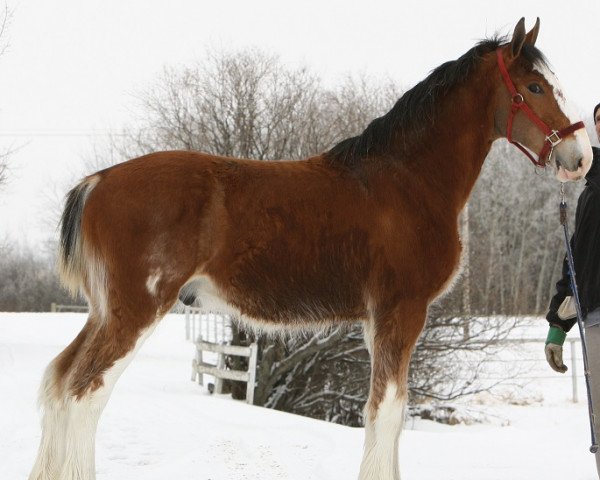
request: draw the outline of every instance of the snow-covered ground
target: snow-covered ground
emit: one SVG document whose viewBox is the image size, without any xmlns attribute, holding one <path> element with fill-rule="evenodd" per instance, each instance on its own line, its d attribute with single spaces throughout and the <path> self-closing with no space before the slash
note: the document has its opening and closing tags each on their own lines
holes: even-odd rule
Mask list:
<svg viewBox="0 0 600 480">
<path fill-rule="evenodd" d="M 249 480 L 253 479 L 336 480 L 356 478 L 362 451 L 363 431 L 251 406 L 220 396 L 211 396 L 201 387 L 189 380 L 193 346 L 186 340 L 183 315 L 169 315 L 160 325 L 119 381 L 100 422 L 97 440 L 97 468 L 99 480 L 188 480 Z M 528 406 L 508 405 L 490 397 L 472 405 L 471 409 L 484 413 L 491 421 L 485 424 L 449 426 L 422 420 L 407 422 L 400 449 L 402 480 L 597 480 L 594 458 L 588 451 L 589 437 L 585 402 L 572 403 L 570 382 L 564 381 L 534 382 L 522 396 L 539 399 Z M 26 479 L 34 460 L 40 433 L 36 399 L 38 385 L 45 365 L 79 332 L 86 316 L 80 314 L 28 314 L 0 313 L 0 480 Z"/>
</svg>

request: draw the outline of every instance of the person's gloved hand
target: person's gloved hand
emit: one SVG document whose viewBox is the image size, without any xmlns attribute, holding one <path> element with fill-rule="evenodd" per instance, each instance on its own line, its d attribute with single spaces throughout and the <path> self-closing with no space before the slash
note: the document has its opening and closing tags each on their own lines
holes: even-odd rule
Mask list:
<svg viewBox="0 0 600 480">
<path fill-rule="evenodd" d="M 560 373 L 564 373 L 568 370 L 567 366 L 563 364 L 563 344 L 567 334 L 560 328 L 555 326 L 551 326 L 548 332 L 545 347 L 546 360 L 552 369 Z"/>
</svg>

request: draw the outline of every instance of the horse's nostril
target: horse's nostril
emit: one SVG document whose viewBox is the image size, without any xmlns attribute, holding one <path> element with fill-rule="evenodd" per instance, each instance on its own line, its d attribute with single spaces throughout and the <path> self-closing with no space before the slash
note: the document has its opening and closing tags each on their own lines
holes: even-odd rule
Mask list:
<svg viewBox="0 0 600 480">
<path fill-rule="evenodd" d="M 581 162 L 583 162 L 583 158 L 580 158 L 577 164 L 577 167 L 578 169 L 582 167 L 583 163 Z"/>
</svg>

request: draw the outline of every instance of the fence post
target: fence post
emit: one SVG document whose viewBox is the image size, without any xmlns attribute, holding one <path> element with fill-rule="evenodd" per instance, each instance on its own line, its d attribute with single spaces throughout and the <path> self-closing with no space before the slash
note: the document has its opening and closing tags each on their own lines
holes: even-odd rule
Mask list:
<svg viewBox="0 0 600 480">
<path fill-rule="evenodd" d="M 203 359 L 202 350 L 196 346 L 196 352 L 195 357 L 192 362 L 192 373 L 191 380 L 196 381 L 197 379 L 199 385 L 203 386 L 203 374 L 199 372 L 197 367 L 203 365 Z"/>
<path fill-rule="evenodd" d="M 249 368 L 248 366 L 249 378 L 247 384 L 246 402 L 251 405 L 253 405 L 256 376 L 257 355 L 258 347 L 257 343 L 253 343 L 250 345 L 251 353 L 249 360 Z"/>
<path fill-rule="evenodd" d="M 186 305 L 184 309 L 185 313 L 185 320 L 186 336 L 186 340 L 190 340 L 190 333 L 191 335 L 190 328 L 190 309 L 188 305 Z"/>
<path fill-rule="evenodd" d="M 190 322 L 192 322 L 192 341 L 194 342 L 198 340 L 198 337 L 202 337 L 202 324 L 198 325 L 198 333 L 196 330 L 196 316 L 197 318 L 199 314 L 200 315 L 196 309 L 193 310 L 190 308 L 191 313 L 190 318 Z"/>
<path fill-rule="evenodd" d="M 56 307 L 56 303 L 54 302 L 52 302 L 51 305 L 51 312 L 54 313 L 57 311 Z"/>
<path fill-rule="evenodd" d="M 572 399 L 573 403 L 578 403 L 577 373 L 576 349 L 576 345 L 575 343 L 576 339 L 570 339 L 571 359 L 571 368 L 572 374 L 571 372 L 572 384 Z"/>
<path fill-rule="evenodd" d="M 220 371 L 225 369 L 225 356 L 223 352 L 219 353 L 218 352 L 217 367 Z M 217 377 L 216 379 L 215 377 L 215 389 L 216 393 L 221 394 L 223 393 L 223 383 L 224 383 L 222 378 Z"/>
</svg>

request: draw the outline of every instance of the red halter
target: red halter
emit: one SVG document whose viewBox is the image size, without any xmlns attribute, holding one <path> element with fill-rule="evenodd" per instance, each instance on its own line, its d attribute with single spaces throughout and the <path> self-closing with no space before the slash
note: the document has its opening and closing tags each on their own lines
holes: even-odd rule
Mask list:
<svg viewBox="0 0 600 480">
<path fill-rule="evenodd" d="M 537 166 L 544 167 L 547 161 L 551 157 L 553 149 L 562 141 L 563 137 L 569 135 L 577 130 L 585 127 L 582 121 L 573 124 L 561 130 L 554 130 L 541 120 L 525 102 L 524 98 L 516 89 L 511 79 L 503 59 L 501 48 L 497 48 L 497 53 L 498 65 L 505 83 L 512 97 L 512 102 L 510 114 L 508 119 L 506 136 L 508 141 L 516 146 Z M 515 115 L 521 109 L 538 127 L 546 136 L 544 144 L 536 160 L 524 146 L 517 142 L 512 140 L 512 126 Z"/>
</svg>

